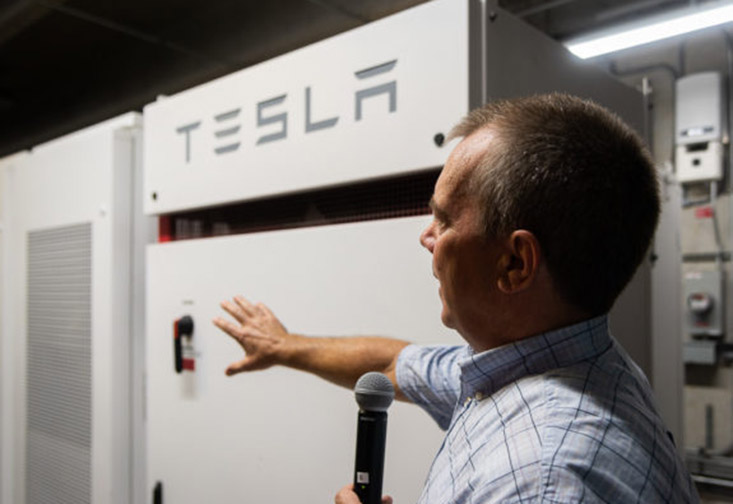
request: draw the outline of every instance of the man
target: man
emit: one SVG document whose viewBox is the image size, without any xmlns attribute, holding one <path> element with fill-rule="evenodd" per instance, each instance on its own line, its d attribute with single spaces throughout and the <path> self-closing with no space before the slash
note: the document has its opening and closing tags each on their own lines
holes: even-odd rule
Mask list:
<svg viewBox="0 0 733 504">
<path fill-rule="evenodd" d="M 555 94 L 493 103 L 471 112 L 450 134 L 464 139 L 453 150 L 438 180 L 430 203 L 434 218 L 419 239 L 433 257 L 433 273 L 439 281 L 443 324 L 460 332 L 468 347 L 423 347 L 383 338 L 309 338 L 287 332 L 268 308 L 238 297 L 221 305 L 238 323 L 216 318 L 215 324 L 237 340 L 247 356 L 227 369 L 228 375 L 279 364 L 310 372 L 350 388 L 363 372 L 382 370 L 394 383 L 398 399 L 413 401 L 426 410 L 447 433 L 428 477 L 419 503 L 550 502 L 695 502 L 698 496 L 670 437 L 655 409 L 648 382 L 608 332 L 607 313 L 644 258 L 657 223 L 660 202 L 654 168 L 639 138 L 615 116 L 593 103 L 565 95 Z M 348 485 L 335 497 L 338 504 L 359 503 Z"/>
</svg>

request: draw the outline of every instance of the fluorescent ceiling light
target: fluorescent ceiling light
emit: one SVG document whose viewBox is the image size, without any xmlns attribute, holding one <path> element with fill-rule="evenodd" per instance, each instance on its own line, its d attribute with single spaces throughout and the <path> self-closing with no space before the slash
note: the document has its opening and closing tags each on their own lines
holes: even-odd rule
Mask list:
<svg viewBox="0 0 733 504">
<path fill-rule="evenodd" d="M 592 35 L 571 40 L 565 42 L 566 47 L 580 58 L 585 59 L 637 46 L 733 21 L 733 2 L 728 1 L 712 3 L 704 7 L 698 6 L 674 11 L 662 16 L 655 17 L 610 29 Z"/>
</svg>

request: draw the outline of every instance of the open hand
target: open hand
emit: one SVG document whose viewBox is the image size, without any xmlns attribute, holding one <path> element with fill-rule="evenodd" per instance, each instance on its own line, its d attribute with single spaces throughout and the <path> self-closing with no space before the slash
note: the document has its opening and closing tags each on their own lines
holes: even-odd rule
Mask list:
<svg viewBox="0 0 733 504">
<path fill-rule="evenodd" d="M 230 365 L 226 370 L 226 374 L 230 376 L 241 372 L 265 369 L 279 363 L 283 348 L 291 336 L 267 306 L 261 303 L 254 305 L 241 296 L 235 296 L 232 301 L 223 301 L 220 306 L 235 319 L 237 323 L 218 317 L 213 319 L 213 323 L 239 343 L 245 353 L 245 357 L 241 360 Z"/>
</svg>

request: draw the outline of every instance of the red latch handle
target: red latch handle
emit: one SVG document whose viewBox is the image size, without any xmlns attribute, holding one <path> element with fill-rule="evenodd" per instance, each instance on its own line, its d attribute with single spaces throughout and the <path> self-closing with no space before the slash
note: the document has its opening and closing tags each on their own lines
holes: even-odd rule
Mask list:
<svg viewBox="0 0 733 504">
<path fill-rule="evenodd" d="M 176 373 L 181 373 L 184 369 L 189 370 L 194 370 L 193 359 L 183 359 L 182 337 L 192 337 L 194 325 L 193 320 L 190 316 L 186 315 L 174 321 L 174 365 Z"/>
</svg>

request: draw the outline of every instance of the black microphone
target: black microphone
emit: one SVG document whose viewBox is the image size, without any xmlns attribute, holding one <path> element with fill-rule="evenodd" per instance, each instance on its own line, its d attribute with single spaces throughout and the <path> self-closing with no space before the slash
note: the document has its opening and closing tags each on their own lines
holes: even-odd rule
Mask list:
<svg viewBox="0 0 733 504">
<path fill-rule="evenodd" d="M 386 411 L 394 399 L 394 388 L 389 378 L 378 372 L 369 372 L 360 377 L 355 386 L 356 401 L 359 406 L 354 483 L 354 490 L 362 504 L 381 504 L 387 421 L 387 415 Z"/>
</svg>

